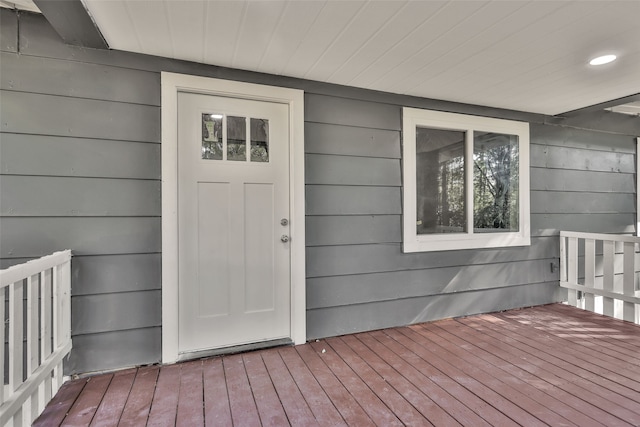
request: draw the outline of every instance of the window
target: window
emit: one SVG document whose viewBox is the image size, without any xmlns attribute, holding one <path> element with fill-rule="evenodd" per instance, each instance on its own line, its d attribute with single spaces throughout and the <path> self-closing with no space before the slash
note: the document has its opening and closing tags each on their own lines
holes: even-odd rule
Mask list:
<svg viewBox="0 0 640 427">
<path fill-rule="evenodd" d="M 528 123 L 409 108 L 403 108 L 404 252 L 434 251 L 511 246 L 525 246 L 530 244 L 529 217 L 529 127 Z"/>
</svg>

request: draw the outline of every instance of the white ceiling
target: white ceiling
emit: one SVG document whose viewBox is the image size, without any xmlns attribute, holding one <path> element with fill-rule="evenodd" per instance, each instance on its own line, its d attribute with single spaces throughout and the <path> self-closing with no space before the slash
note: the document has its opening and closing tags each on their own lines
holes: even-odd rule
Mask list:
<svg viewBox="0 0 640 427">
<path fill-rule="evenodd" d="M 111 48 L 279 75 L 283 75 L 395 93 L 553 115 L 640 93 L 640 0 L 614 1 L 477 1 L 333 0 L 326 1 L 278 0 L 187 1 L 169 0 L 82 0 Z M 612 64 L 596 67 L 588 65 L 588 60 L 603 53 L 616 53 L 619 59 Z"/>
</svg>

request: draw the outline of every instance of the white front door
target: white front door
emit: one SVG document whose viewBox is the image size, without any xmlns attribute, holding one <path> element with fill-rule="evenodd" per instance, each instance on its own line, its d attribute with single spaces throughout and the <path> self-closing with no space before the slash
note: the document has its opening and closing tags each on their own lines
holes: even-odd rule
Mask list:
<svg viewBox="0 0 640 427">
<path fill-rule="evenodd" d="M 178 349 L 181 354 L 281 339 L 291 338 L 290 246 L 288 241 L 290 213 L 289 186 L 289 107 L 285 104 L 210 95 L 178 92 L 178 304 Z"/>
</svg>

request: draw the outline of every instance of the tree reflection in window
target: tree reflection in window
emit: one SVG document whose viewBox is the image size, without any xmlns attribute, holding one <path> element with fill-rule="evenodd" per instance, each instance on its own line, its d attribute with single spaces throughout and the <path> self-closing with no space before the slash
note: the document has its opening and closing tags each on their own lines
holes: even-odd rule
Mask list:
<svg viewBox="0 0 640 427">
<path fill-rule="evenodd" d="M 518 137 L 514 135 L 474 131 L 474 152 L 473 156 L 474 170 L 474 232 L 490 232 L 519 231 L 519 197 L 518 166 L 519 162 Z"/>
</svg>

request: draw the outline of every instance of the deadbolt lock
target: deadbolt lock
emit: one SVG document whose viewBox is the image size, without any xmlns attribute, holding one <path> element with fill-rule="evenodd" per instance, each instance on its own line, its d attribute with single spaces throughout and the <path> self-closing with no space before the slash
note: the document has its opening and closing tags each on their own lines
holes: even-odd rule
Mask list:
<svg viewBox="0 0 640 427">
<path fill-rule="evenodd" d="M 282 218 L 280 222 L 282 226 L 284 226 L 288 225 L 289 222 L 288 221 L 286 218 Z"/>
</svg>

